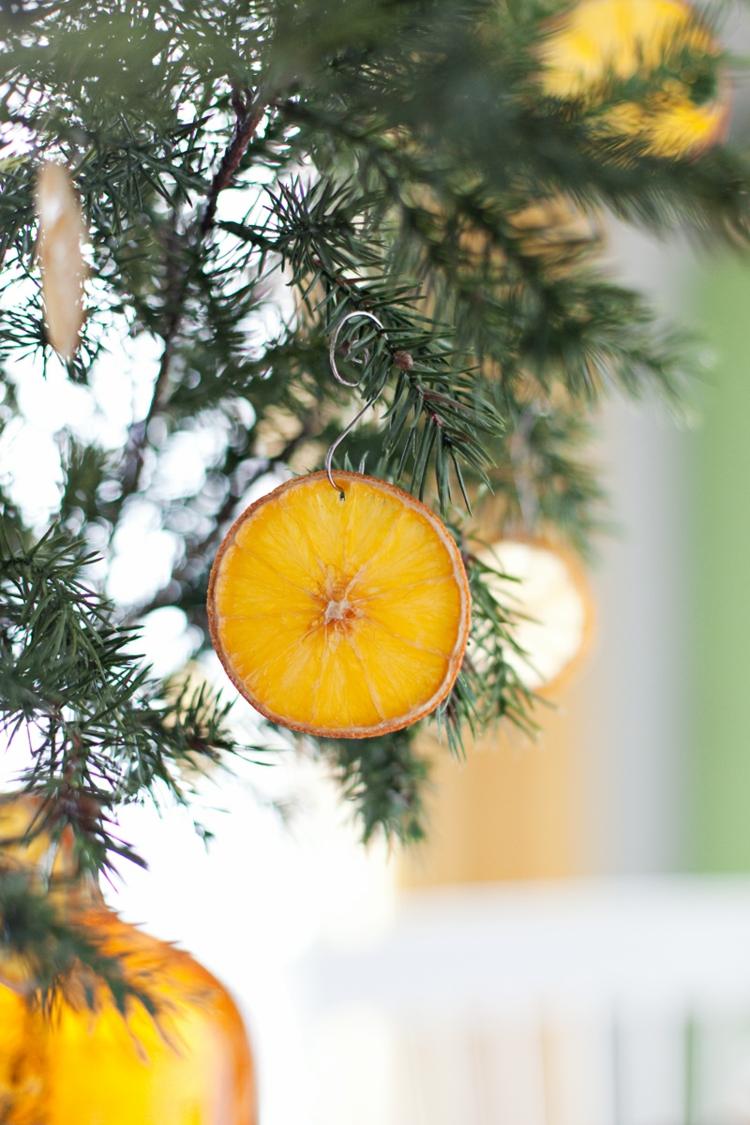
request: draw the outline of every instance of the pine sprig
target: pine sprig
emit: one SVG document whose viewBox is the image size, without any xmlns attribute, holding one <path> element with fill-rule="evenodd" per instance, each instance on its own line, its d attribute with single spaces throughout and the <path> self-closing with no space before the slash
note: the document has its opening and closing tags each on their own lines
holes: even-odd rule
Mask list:
<svg viewBox="0 0 750 1125">
<path fill-rule="evenodd" d="M 361 820 L 363 842 L 367 843 L 377 832 L 385 832 L 386 836 L 407 843 L 416 842 L 424 837 L 422 793 L 428 774 L 428 764 L 415 751 L 415 728 L 364 740 L 348 739 L 320 740 L 321 751 L 331 764 L 345 796 L 357 806 Z"/>
<path fill-rule="evenodd" d="M 32 760 L 19 779 L 24 788 L 39 796 L 43 804 L 37 831 L 51 830 L 56 838 L 68 825 L 74 832 L 79 863 L 84 870 L 108 869 L 115 854 L 140 862 L 135 851 L 111 830 L 111 813 L 122 804 L 154 794 L 159 785 L 184 802 L 188 789 L 180 770 L 199 768 L 238 748 L 225 727 L 230 704 L 212 699 L 205 687 L 171 693 L 151 676 L 133 650 L 134 629 L 113 624 L 111 606 L 81 581 L 81 570 L 92 561 L 80 545 L 52 532 L 28 550 L 14 548 L 5 534 L 0 565 L 1 616 L 0 621 L 0 728 L 10 740 L 20 737 L 28 741 Z"/>
<path fill-rule="evenodd" d="M 0 958 L 4 966 L 13 965 L 15 972 L 13 978 L 0 976 L 1 983 L 24 996 L 29 1004 L 53 1013 L 57 999 L 62 998 L 75 1007 L 86 1006 L 94 1008 L 101 1004 L 103 987 L 107 997 L 123 1015 L 128 1014 L 136 1001 L 152 1016 L 158 1018 L 164 1008 L 151 983 L 140 974 L 133 974 L 120 955 L 107 951 L 106 944 L 87 918 L 66 917 L 56 904 L 66 891 L 65 880 L 54 879 L 40 887 L 30 874 L 11 864 L 0 863 Z"/>
<path fill-rule="evenodd" d="M 368 230 L 368 199 L 356 195 L 347 184 L 336 186 L 329 180 L 306 186 L 298 179 L 269 192 L 269 216 L 261 226 L 224 224 L 225 228 L 268 254 L 277 255 L 282 268 L 288 266 L 311 316 L 320 322 L 320 332 L 330 336 L 350 313 L 363 312 L 377 316 L 384 328 L 373 330 L 371 322 L 350 321 L 340 337 L 340 350 L 347 353 L 347 370 L 365 401 L 375 401 L 384 394 L 389 402 L 384 440 L 385 458 L 396 465 L 397 480 L 409 462 L 412 466 L 411 488 L 423 498 L 429 468 L 433 463 L 440 504 L 450 501 L 450 469 L 462 483 L 462 463 L 481 473 L 488 460 L 479 436 L 499 432 L 504 422 L 492 404 L 484 398 L 475 378 L 457 368 L 446 337 L 451 333 L 446 325 L 436 325 L 417 310 L 422 300 L 415 284 L 392 282 L 378 238 Z"/>
</svg>

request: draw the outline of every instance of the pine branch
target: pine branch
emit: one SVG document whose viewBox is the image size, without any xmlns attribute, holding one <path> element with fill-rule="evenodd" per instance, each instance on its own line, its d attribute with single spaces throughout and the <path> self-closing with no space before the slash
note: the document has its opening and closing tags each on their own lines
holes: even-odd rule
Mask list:
<svg viewBox="0 0 750 1125">
<path fill-rule="evenodd" d="M 148 423 L 165 407 L 168 395 L 168 380 L 176 342 L 184 315 L 184 304 L 191 281 L 192 261 L 180 263 L 179 245 L 175 246 L 175 242 L 192 242 L 191 255 L 198 256 L 201 243 L 213 228 L 220 193 L 231 185 L 235 174 L 265 112 L 268 103 L 265 95 L 259 92 L 252 101 L 246 101 L 237 93 L 231 102 L 237 116 L 233 138 L 227 147 L 211 183 L 200 220 L 195 222 L 182 239 L 178 239 L 175 222 L 173 224 L 165 250 L 166 279 L 164 297 L 165 321 L 160 333 L 164 344 L 158 371 L 146 417 L 131 428 L 129 447 L 122 479 L 122 502 L 139 488 Z"/>
<path fill-rule="evenodd" d="M 73 829 L 82 868 L 97 871 L 111 866 L 110 852 L 138 861 L 137 853 L 111 831 L 111 815 L 121 803 L 142 799 L 160 782 L 177 800 L 186 801 L 186 785 L 179 771 L 182 764 L 194 769 L 240 750 L 225 728 L 229 705 L 211 698 L 204 686 L 191 693 L 185 684 L 177 694 L 150 678 L 139 657 L 132 653 L 133 629 L 112 624 L 112 606 L 82 583 L 79 574 L 93 558 L 65 537 L 51 533 L 28 550 L 14 548 L 4 534 L 0 562 L 0 590 L 3 604 L 0 641 L 0 728 L 12 740 L 22 736 L 29 744 L 32 760 L 19 779 L 27 790 L 39 795 L 43 810 L 38 830 L 50 829 L 55 839 L 67 825 Z"/>
<path fill-rule="evenodd" d="M 236 90 L 233 94 L 232 104 L 236 115 L 236 124 L 233 138 L 226 150 L 210 187 L 200 225 L 201 234 L 205 236 L 214 226 L 219 194 L 231 185 L 249 145 L 263 117 L 269 102 L 268 95 L 263 91 L 259 91 L 251 101 L 248 95 L 244 97 Z"/>
<path fill-rule="evenodd" d="M 134 623 L 159 608 L 175 603 L 174 583 L 189 584 L 192 589 L 199 588 L 199 605 L 204 610 L 209 571 L 227 524 L 231 519 L 240 498 L 231 488 L 223 503 L 214 516 L 212 529 L 209 534 L 188 547 L 183 565 L 174 572 L 169 584 L 156 593 L 149 601 L 132 610 L 125 620 L 126 624 Z M 275 456 L 256 459 L 254 467 L 242 481 L 243 492 L 248 491 L 256 482 L 279 466 L 285 466 L 298 448 L 315 432 L 317 419 L 311 413 L 301 428 L 299 433 L 289 440 Z M 191 621 L 205 626 L 204 622 L 197 622 L 194 614 L 189 613 Z"/>
<path fill-rule="evenodd" d="M 136 1001 L 153 1017 L 158 1019 L 164 1004 L 156 995 L 150 982 L 123 961 L 122 955 L 107 952 L 106 939 L 97 934 L 89 918 L 65 918 L 56 905 L 61 892 L 66 892 L 65 881 L 51 880 L 46 887 L 35 886 L 29 874 L 6 862 L 4 858 L 0 862 L 0 960 L 4 966 L 13 966 L 13 976 L 0 976 L 3 986 L 21 994 L 31 1004 L 53 1012 L 57 998 L 63 997 L 76 1008 L 83 1004 L 94 1009 L 102 1002 L 102 987 L 117 1009 L 125 1015 Z"/>
<path fill-rule="evenodd" d="M 366 844 L 379 829 L 388 838 L 396 838 L 405 843 L 416 842 L 424 837 L 422 800 L 421 794 L 428 775 L 428 767 L 424 760 L 415 754 L 415 728 L 410 728 L 390 735 L 361 740 L 326 740 L 320 742 L 321 751 L 331 763 L 347 798 L 358 806 L 362 822 L 362 840 Z"/>
<path fill-rule="evenodd" d="M 484 400 L 476 380 L 455 370 L 445 339 L 450 330 L 443 325 L 435 326 L 414 310 L 421 300 L 413 285 L 389 282 L 387 261 L 374 243 L 359 236 L 357 219 L 367 202 L 352 195 L 346 186 L 338 188 L 324 181 L 305 190 L 299 181 L 270 193 L 271 213 L 262 228 L 225 224 L 225 228 L 290 266 L 312 316 L 322 316 L 322 331 L 330 334 L 348 313 L 358 310 L 377 314 L 385 329 L 361 333 L 357 323 L 352 321 L 341 336 L 341 349 L 347 348 L 349 363 L 364 360 L 358 381 L 362 398 L 370 402 L 385 392 L 391 370 L 397 371 L 387 415 L 389 423 L 384 442 L 387 457 L 398 465 L 397 478 L 412 458 L 412 488 L 424 494 L 430 460 L 434 459 L 437 488 L 441 506 L 450 500 L 449 468 L 453 467 L 460 481 L 462 461 L 480 473 L 488 460 L 477 435 L 500 431 L 503 421 L 490 403 Z M 317 286 L 322 286 L 322 296 L 315 298 Z"/>
</svg>

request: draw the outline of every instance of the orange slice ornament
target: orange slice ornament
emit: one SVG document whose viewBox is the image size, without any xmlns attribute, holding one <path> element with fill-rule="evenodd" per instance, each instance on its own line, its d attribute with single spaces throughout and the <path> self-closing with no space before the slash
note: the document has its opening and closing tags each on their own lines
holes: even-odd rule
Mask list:
<svg viewBox="0 0 750 1125">
<path fill-rule="evenodd" d="M 38 258 L 41 269 L 44 310 L 49 340 L 64 361 L 69 362 L 76 352 L 84 319 L 84 283 L 88 274 L 88 267 L 81 248 L 87 241 L 87 233 L 79 200 L 76 195 L 68 168 L 52 162 L 44 162 L 39 171 L 36 190 L 36 207 L 39 223 Z"/>
<path fill-rule="evenodd" d="M 333 489 L 325 471 L 290 480 L 251 505 L 237 520 L 222 543 L 212 569 L 208 594 L 209 623 L 215 650 L 238 691 L 266 718 L 295 730 L 323 737 L 356 738 L 376 736 L 406 727 L 433 711 L 446 698 L 458 674 L 468 637 L 471 613 L 469 586 L 458 546 L 439 519 L 413 496 L 381 480 L 357 473 L 336 471 Z"/>
<path fill-rule="evenodd" d="M 540 694 L 549 695 L 559 690 L 578 666 L 589 647 L 593 631 L 593 607 L 587 581 L 578 562 L 571 554 L 545 539 L 512 536 L 499 539 L 477 552 L 477 560 L 491 569 L 484 580 L 495 599 L 514 617 L 514 633 L 521 652 L 508 648 L 504 657 L 525 687 Z M 480 650 L 472 657 L 480 669 L 484 661 Z"/>
</svg>

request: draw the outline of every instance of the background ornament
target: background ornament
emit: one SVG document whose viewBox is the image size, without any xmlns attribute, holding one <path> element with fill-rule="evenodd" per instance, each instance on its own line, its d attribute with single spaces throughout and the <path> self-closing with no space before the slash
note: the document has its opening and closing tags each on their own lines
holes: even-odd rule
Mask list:
<svg viewBox="0 0 750 1125">
<path fill-rule="evenodd" d="M 519 651 L 509 646 L 505 658 L 526 688 L 537 692 L 548 693 L 558 689 L 563 681 L 579 664 L 589 646 L 593 628 L 593 608 L 587 581 L 580 566 L 570 553 L 543 539 L 528 537 L 509 537 L 500 539 L 476 552 L 476 560 L 488 569 L 485 581 L 500 605 L 508 608 L 513 620 L 513 632 Z M 481 663 L 481 650 L 471 658 Z"/>
<path fill-rule="evenodd" d="M 581 104 L 598 139 L 623 137 L 638 141 L 646 154 L 664 158 L 693 157 L 722 140 L 728 123 L 730 103 L 728 87 L 721 70 L 722 49 L 703 20 L 683 0 L 582 0 L 559 20 L 539 53 L 545 67 L 542 80 L 544 92 L 553 97 Z"/>
<path fill-rule="evenodd" d="M 89 271 L 83 256 L 82 247 L 88 238 L 79 202 L 74 190 L 69 171 L 58 163 L 46 162 L 40 167 L 37 183 L 36 206 L 39 223 L 38 255 L 42 276 L 42 290 L 48 338 L 63 360 L 70 361 L 76 351 L 84 318 L 83 305 L 84 283 Z"/>
</svg>

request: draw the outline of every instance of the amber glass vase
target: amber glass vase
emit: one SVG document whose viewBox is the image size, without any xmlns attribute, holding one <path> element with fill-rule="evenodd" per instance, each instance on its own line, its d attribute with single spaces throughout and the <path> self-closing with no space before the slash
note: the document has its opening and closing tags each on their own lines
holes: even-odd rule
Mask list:
<svg viewBox="0 0 750 1125">
<path fill-rule="evenodd" d="M 242 1021 L 232 999 L 218 981 L 189 955 L 126 924 L 106 905 L 91 878 L 76 877 L 70 839 L 55 845 L 43 834 L 19 844 L 37 810 L 30 798 L 1 797 L 0 802 L 0 843 L 5 864 L 32 874 L 52 871 L 55 901 L 61 913 L 83 927 L 104 954 L 118 956 L 125 978 L 144 990 L 157 1013 L 152 1017 L 140 1000 L 128 1000 L 122 1015 L 105 986 L 95 986 L 91 1004 L 91 980 L 83 969 L 72 971 L 46 1011 L 34 1002 L 22 963 L 0 960 L 0 1088 L 0 1121 L 5 1125 L 256 1125 L 255 1094 L 252 1058 Z"/>
</svg>

